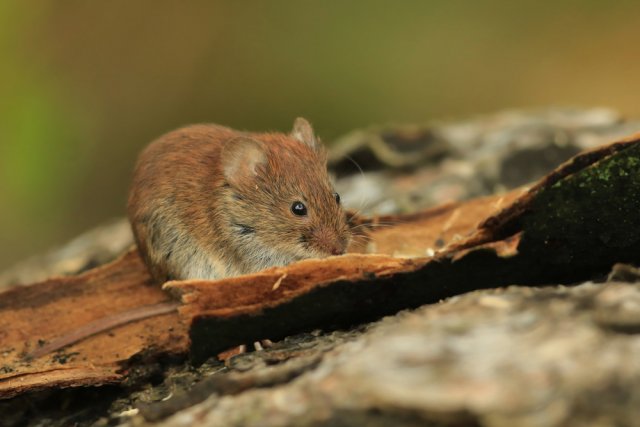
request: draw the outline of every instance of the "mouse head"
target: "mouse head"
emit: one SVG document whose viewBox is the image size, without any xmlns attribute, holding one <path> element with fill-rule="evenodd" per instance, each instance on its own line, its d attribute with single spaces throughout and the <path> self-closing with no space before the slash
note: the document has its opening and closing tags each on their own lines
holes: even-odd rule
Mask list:
<svg viewBox="0 0 640 427">
<path fill-rule="evenodd" d="M 225 181 L 224 208 L 233 234 L 234 244 L 238 244 L 240 250 L 252 257 L 262 259 L 265 266 L 286 264 L 299 259 L 344 254 L 350 239 L 350 232 L 340 200 L 329 179 L 326 166 L 326 153 L 314 134 L 312 127 L 305 119 L 297 118 L 291 134 L 264 134 L 238 137 L 227 142 L 222 151 L 223 176 Z"/>
</svg>

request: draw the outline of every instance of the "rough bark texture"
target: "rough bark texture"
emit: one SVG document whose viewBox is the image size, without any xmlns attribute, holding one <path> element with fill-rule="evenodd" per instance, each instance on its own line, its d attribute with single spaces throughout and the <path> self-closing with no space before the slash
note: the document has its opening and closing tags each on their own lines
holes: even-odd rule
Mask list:
<svg viewBox="0 0 640 427">
<path fill-rule="evenodd" d="M 361 426 L 476 425 L 502 427 L 513 426 L 532 426 L 639 425 L 640 383 L 640 286 L 610 281 L 606 284 L 587 283 L 573 288 L 555 287 L 532 289 L 515 287 L 472 293 L 409 312 L 403 312 L 372 325 L 353 341 L 336 345 L 335 349 L 322 354 L 322 362 L 289 383 L 266 389 L 252 389 L 236 395 L 213 394 L 204 402 L 167 419 L 161 426 L 309 426 L 324 425 Z M 269 368 L 256 364 L 250 375 L 255 378 Z"/>
</svg>

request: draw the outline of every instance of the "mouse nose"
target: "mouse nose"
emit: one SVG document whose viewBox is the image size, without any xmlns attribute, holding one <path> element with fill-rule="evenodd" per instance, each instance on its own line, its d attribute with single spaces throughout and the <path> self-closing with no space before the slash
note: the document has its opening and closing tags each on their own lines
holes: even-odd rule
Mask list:
<svg viewBox="0 0 640 427">
<path fill-rule="evenodd" d="M 316 244 L 322 251 L 329 255 L 341 255 L 345 253 L 346 246 L 343 241 L 330 230 L 328 229 L 318 229 L 313 233 Z"/>
</svg>

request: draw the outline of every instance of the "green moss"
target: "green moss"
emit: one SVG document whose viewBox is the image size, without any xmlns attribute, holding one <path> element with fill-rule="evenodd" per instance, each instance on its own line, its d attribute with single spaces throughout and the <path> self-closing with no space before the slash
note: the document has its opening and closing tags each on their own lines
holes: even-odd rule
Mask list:
<svg viewBox="0 0 640 427">
<path fill-rule="evenodd" d="M 524 237 L 520 249 L 538 256 L 547 257 L 554 264 L 570 263 L 575 266 L 590 264 L 599 264 L 614 255 L 619 258 L 626 258 L 627 254 L 619 252 L 638 244 L 640 240 L 640 145 L 635 145 L 605 159 L 542 190 L 535 198 L 531 212 L 524 219 Z"/>
</svg>

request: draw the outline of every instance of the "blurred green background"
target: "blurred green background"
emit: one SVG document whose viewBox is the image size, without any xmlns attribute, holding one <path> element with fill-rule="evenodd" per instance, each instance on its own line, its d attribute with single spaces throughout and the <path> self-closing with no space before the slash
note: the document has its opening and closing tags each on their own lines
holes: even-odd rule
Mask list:
<svg viewBox="0 0 640 427">
<path fill-rule="evenodd" d="M 461 117 L 505 108 L 559 105 L 612 107 L 629 116 L 640 117 L 639 91 L 640 61 L 640 1 L 374 1 L 107 1 L 0 1 L 0 268 L 66 240 L 104 220 L 124 214 L 130 174 L 139 150 L 155 137 L 172 128 L 194 122 L 215 122 L 247 130 L 289 129 L 295 116 L 307 116 L 325 141 L 356 127 L 389 122 L 424 122 L 438 118 Z"/>
</svg>

